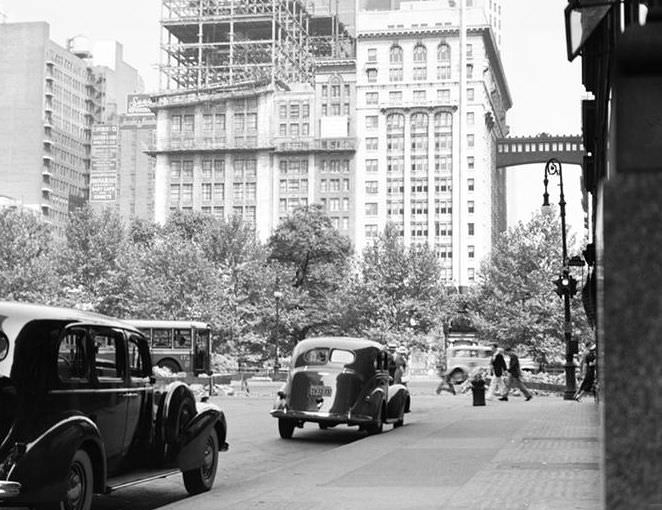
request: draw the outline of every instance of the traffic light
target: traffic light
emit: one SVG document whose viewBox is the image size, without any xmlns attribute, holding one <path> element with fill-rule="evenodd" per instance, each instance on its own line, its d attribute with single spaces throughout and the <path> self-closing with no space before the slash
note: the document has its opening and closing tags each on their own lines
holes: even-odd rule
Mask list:
<svg viewBox="0 0 662 510">
<path fill-rule="evenodd" d="M 566 293 L 570 296 L 574 296 L 577 292 L 577 280 L 573 276 L 566 272 L 565 272 L 552 282 L 556 285 L 555 292 L 562 298 Z"/>
</svg>

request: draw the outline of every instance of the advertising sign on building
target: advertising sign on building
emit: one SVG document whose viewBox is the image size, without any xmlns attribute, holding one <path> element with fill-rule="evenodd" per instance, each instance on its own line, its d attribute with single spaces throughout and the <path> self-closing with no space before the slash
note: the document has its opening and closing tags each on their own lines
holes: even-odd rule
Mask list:
<svg viewBox="0 0 662 510">
<path fill-rule="evenodd" d="M 127 96 L 127 115 L 151 115 L 153 114 L 150 108 L 151 103 L 150 96 L 146 94 L 132 94 Z"/>
<path fill-rule="evenodd" d="M 89 198 L 91 202 L 101 202 L 114 201 L 117 197 L 117 181 L 119 149 L 119 130 L 117 126 L 111 125 L 97 125 L 92 127 L 91 161 L 90 178 L 90 196 Z"/>
</svg>

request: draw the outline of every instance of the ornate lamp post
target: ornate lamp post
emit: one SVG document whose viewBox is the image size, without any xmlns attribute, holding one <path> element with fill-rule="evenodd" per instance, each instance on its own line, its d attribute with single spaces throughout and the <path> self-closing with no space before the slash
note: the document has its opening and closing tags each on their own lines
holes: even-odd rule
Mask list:
<svg viewBox="0 0 662 510">
<path fill-rule="evenodd" d="M 576 380 L 574 356 L 578 351 L 577 342 L 572 340 L 572 331 L 570 297 L 576 290 L 576 282 L 570 274 L 567 252 L 565 208 L 566 203 L 564 196 L 561 162 L 554 158 L 546 161 L 544 176 L 543 210 L 550 210 L 549 195 L 547 191 L 548 181 L 548 175 L 559 175 L 560 201 L 559 200 L 562 235 L 562 273 L 555 282 L 557 294 L 564 299 L 564 330 L 566 354 L 565 365 L 565 376 L 566 388 L 564 394 L 564 400 L 573 400 L 576 389 Z"/>
<path fill-rule="evenodd" d="M 274 369 L 274 379 L 277 379 L 280 367 L 279 358 L 279 315 L 280 301 L 283 296 L 283 292 L 276 290 L 278 291 L 274 291 L 273 296 L 275 298 L 276 306 L 276 324 L 274 338 L 275 346 Z"/>
</svg>

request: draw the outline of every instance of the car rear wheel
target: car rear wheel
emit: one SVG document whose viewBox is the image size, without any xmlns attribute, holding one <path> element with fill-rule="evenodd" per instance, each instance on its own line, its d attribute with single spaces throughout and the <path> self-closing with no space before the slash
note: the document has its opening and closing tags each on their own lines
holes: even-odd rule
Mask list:
<svg viewBox="0 0 662 510">
<path fill-rule="evenodd" d="M 65 479 L 66 491 L 62 501 L 39 505 L 35 507 L 35 510 L 91 510 L 93 491 L 93 473 L 91 461 L 88 454 L 82 450 L 78 450 L 74 456 Z"/>
<path fill-rule="evenodd" d="M 279 418 L 278 423 L 279 434 L 282 439 L 291 439 L 296 425 L 294 421 L 287 419 Z"/>
<path fill-rule="evenodd" d="M 185 487 L 189 494 L 197 494 L 211 490 L 214 483 L 217 469 L 219 453 L 218 436 L 213 428 L 208 437 L 202 457 L 200 467 L 192 470 L 183 472 L 183 478 Z"/>
</svg>

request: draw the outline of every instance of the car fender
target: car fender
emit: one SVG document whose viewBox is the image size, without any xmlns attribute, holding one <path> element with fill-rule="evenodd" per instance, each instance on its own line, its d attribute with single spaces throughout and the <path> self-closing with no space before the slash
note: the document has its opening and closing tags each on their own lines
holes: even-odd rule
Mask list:
<svg viewBox="0 0 662 510">
<path fill-rule="evenodd" d="M 183 436 L 180 440 L 181 447 L 177 456 L 177 464 L 182 472 L 198 468 L 201 464 L 209 433 L 213 429 L 217 430 L 217 434 L 219 439 L 219 449 L 224 450 L 228 448 L 225 442 L 226 433 L 225 420 L 223 413 L 214 406 L 206 408 L 197 414 L 186 426 L 183 432 Z M 221 434 L 218 434 L 218 429 L 217 424 L 221 425 Z"/>
<path fill-rule="evenodd" d="M 376 417 L 381 407 L 387 396 L 384 384 L 379 379 L 375 378 L 369 383 L 361 395 L 357 398 L 356 403 L 351 410 L 351 414 L 373 416 L 371 417 Z"/>
<path fill-rule="evenodd" d="M 389 387 L 386 410 L 387 409 L 386 415 L 387 419 L 392 419 L 401 418 L 405 411 L 407 400 L 409 397 L 409 392 L 406 386 L 399 384 L 394 384 Z"/>
<path fill-rule="evenodd" d="M 69 466 L 77 450 L 84 449 L 92 459 L 96 492 L 102 492 L 105 486 L 106 474 L 105 450 L 97 425 L 89 418 L 82 415 L 72 415 L 60 419 L 41 433 L 35 440 L 25 445 L 25 452 L 9 471 L 7 480 L 20 482 L 22 486 L 21 499 L 34 503 L 54 501 L 62 498 L 65 491 Z"/>
</svg>

